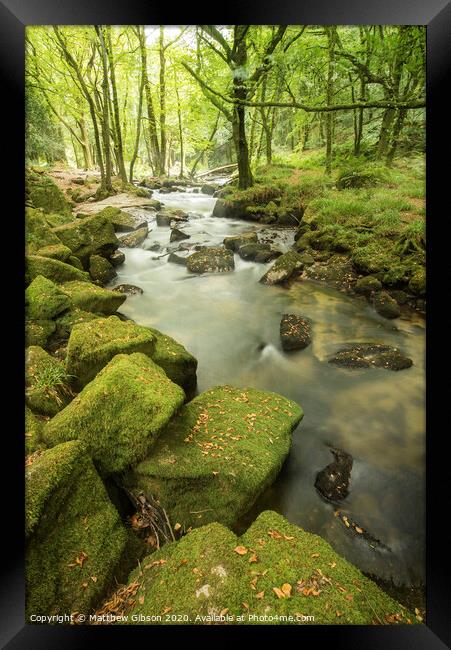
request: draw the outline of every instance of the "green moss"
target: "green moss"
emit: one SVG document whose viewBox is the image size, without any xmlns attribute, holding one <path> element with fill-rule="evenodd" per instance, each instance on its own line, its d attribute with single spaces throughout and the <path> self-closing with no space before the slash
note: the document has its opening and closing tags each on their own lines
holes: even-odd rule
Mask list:
<svg viewBox="0 0 451 650">
<path fill-rule="evenodd" d="M 26 320 L 25 327 L 25 337 L 26 345 L 37 345 L 43 347 L 45 347 L 50 336 L 55 332 L 56 326 L 55 322 L 52 320 Z"/>
<path fill-rule="evenodd" d="M 66 224 L 72 222 L 75 218 L 70 214 L 52 213 L 50 214 L 46 214 L 45 217 L 47 224 L 52 228 Z"/>
<path fill-rule="evenodd" d="M 89 271 L 90 275 L 93 280 L 102 284 L 106 284 L 112 280 L 117 274 L 113 267 L 108 260 L 103 257 L 99 255 L 92 255 L 89 260 Z"/>
<path fill-rule="evenodd" d="M 96 254 L 107 255 L 111 253 L 119 247 L 119 242 L 116 237 L 112 223 L 106 218 L 99 214 L 82 219 L 78 219 L 73 222 L 54 228 L 53 231 L 65 245 L 71 249 L 72 253 L 82 261 L 84 268 L 88 267 L 90 256 Z"/>
<path fill-rule="evenodd" d="M 171 421 L 152 449 L 150 455 L 130 472 L 126 482 L 158 497 L 173 523 L 178 522 L 187 528 L 213 521 L 231 525 L 250 508 L 260 493 L 274 481 L 290 448 L 292 432 L 302 417 L 302 411 L 298 405 L 274 393 L 249 389 L 240 389 L 225 386 L 212 389 L 202 394 L 183 407 L 178 416 Z"/>
<path fill-rule="evenodd" d="M 126 299 L 126 295 L 95 286 L 94 284 L 87 282 L 72 281 L 64 283 L 62 286 L 63 291 L 69 296 L 73 307 L 79 308 L 84 311 L 106 314 L 111 314 L 115 312 Z"/>
<path fill-rule="evenodd" d="M 163 370 L 144 354 L 137 353 L 129 355 L 116 355 L 100 373 L 82 391 L 66 408 L 55 416 L 48 424 L 45 431 L 45 440 L 51 446 L 74 438 L 83 441 L 100 470 L 105 474 L 123 471 L 129 465 L 137 462 L 145 456 L 165 425 L 183 403 L 185 396 L 182 389 L 174 384 L 168 379 Z"/>
<path fill-rule="evenodd" d="M 57 284 L 70 281 L 90 281 L 89 275 L 70 264 L 52 258 L 39 255 L 29 255 L 26 259 L 26 272 L 25 274 L 26 282 L 29 283 L 39 275 L 41 275 Z"/>
<path fill-rule="evenodd" d="M 424 269 L 418 269 L 413 275 L 410 280 L 409 285 L 409 290 L 413 292 L 415 295 L 424 296 L 426 292 L 426 273 Z"/>
<path fill-rule="evenodd" d="M 35 208 L 40 208 L 47 213 L 55 213 L 70 214 L 70 206 L 63 193 L 49 176 L 43 173 L 37 173 L 31 170 L 27 170 L 26 177 L 26 190 L 30 201 Z"/>
<path fill-rule="evenodd" d="M 278 258 L 267 272 L 263 276 L 260 280 L 262 283 L 271 285 L 284 283 L 294 276 L 299 274 L 303 269 L 303 264 L 302 259 L 298 253 L 293 251 L 289 251 Z"/>
<path fill-rule="evenodd" d="M 186 262 L 188 271 L 195 273 L 218 272 L 226 272 L 234 270 L 234 257 L 232 252 L 228 249 L 216 247 L 210 247 L 188 256 Z"/>
<path fill-rule="evenodd" d="M 73 325 L 67 348 L 67 356 L 66 363 L 67 371 L 76 378 L 76 386 L 81 388 L 91 381 L 104 366 L 117 354 L 128 354 L 139 352 L 152 357 L 154 352 L 156 336 L 147 328 L 139 326 L 131 322 L 125 322 L 114 316 L 104 319 L 97 319 Z"/>
<path fill-rule="evenodd" d="M 57 246 L 62 244 L 58 237 L 52 232 L 45 218 L 45 214 L 42 210 L 27 207 L 25 210 L 25 237 L 26 249 L 28 253 L 33 253 L 44 247 Z"/>
<path fill-rule="evenodd" d="M 44 425 L 44 421 L 38 417 L 26 405 L 25 410 L 25 453 L 29 454 L 45 448 L 45 444 L 42 440 L 42 430 Z"/>
<path fill-rule="evenodd" d="M 75 307 L 68 310 L 56 318 L 55 317 L 56 331 L 56 336 L 60 339 L 68 339 L 74 325 L 76 324 L 88 322 L 98 319 L 104 318 L 103 314 L 98 314 L 90 312 L 87 312 Z"/>
<path fill-rule="evenodd" d="M 53 318 L 70 307 L 70 302 L 68 297 L 56 284 L 44 277 L 39 275 L 32 282 L 25 291 L 25 297 L 27 317 L 36 320 L 48 320 Z"/>
<path fill-rule="evenodd" d="M 26 612 L 27 618 L 32 614 L 67 614 L 75 611 L 86 614 L 114 580 L 115 571 L 126 543 L 127 534 L 120 521 L 118 513 L 109 500 L 105 489 L 82 445 L 75 440 L 46 451 L 26 469 L 26 533 L 27 537 L 26 562 Z"/>
<path fill-rule="evenodd" d="M 231 624 L 294 624 L 302 622 L 301 616 L 313 616 L 313 624 L 353 624 L 362 625 L 416 622 L 414 615 L 392 599 L 356 568 L 337 554 L 330 545 L 319 537 L 291 524 L 280 515 L 270 511 L 262 513 L 243 536 L 238 538 L 217 522 L 192 531 L 178 542 L 168 545 L 142 561 L 140 567 L 131 574 L 130 582 L 137 581 L 139 586 L 134 603 L 127 613 L 129 617 L 160 615 L 162 624 L 175 624 L 177 617 L 167 620 L 163 613 L 171 607 L 170 614 L 186 614 L 189 620 L 185 624 L 206 624 L 211 616 L 228 615 L 232 617 Z M 284 596 L 283 585 L 286 592 L 285 597 L 278 597 L 274 589 Z M 235 551 L 241 547 L 242 556 Z"/>
<path fill-rule="evenodd" d="M 121 232 L 132 231 L 143 225 L 147 225 L 147 221 L 144 219 L 139 219 L 130 214 L 115 207 L 109 206 L 97 214 L 103 217 L 112 223 L 116 232 Z M 149 195 L 146 192 L 146 197 Z"/>
<path fill-rule="evenodd" d="M 257 243 L 258 241 L 257 233 L 254 231 L 249 232 L 245 232 L 238 235 L 226 237 L 223 241 L 225 248 L 233 251 L 237 252 L 240 247 L 246 244 L 251 243 Z"/>
<path fill-rule="evenodd" d="M 59 260 L 65 262 L 71 256 L 71 252 L 69 248 L 60 243 L 56 244 L 50 245 L 37 249 L 36 254 L 42 257 L 46 257 Z"/>
<path fill-rule="evenodd" d="M 175 383 L 179 385 L 188 393 L 192 392 L 195 388 L 197 383 L 197 378 L 196 374 L 197 368 L 197 359 L 186 350 L 185 347 L 172 338 L 152 328 L 148 328 L 151 333 L 155 336 L 155 347 L 154 351 L 151 355 L 153 360 L 162 368 L 170 379 Z"/>
<path fill-rule="evenodd" d="M 68 404 L 73 395 L 69 385 L 70 380 L 62 363 L 53 358 L 39 346 L 29 346 L 26 351 L 25 369 L 26 389 L 26 403 L 34 412 L 46 415 L 53 416 Z"/>
</svg>

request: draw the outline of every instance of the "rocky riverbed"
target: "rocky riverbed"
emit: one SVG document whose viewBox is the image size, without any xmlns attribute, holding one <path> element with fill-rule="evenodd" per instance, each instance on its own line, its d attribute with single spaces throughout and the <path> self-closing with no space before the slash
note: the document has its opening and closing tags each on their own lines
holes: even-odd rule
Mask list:
<svg viewBox="0 0 451 650">
<path fill-rule="evenodd" d="M 127 583 L 144 612 L 153 611 L 163 594 L 145 589 L 144 576 L 127 573 L 159 543 L 149 535 L 145 545 L 130 523 L 130 509 L 121 498 L 127 491 L 148 493 L 163 511 L 173 531 L 173 542 L 145 559 L 146 566 L 165 567 L 161 578 L 168 588 L 165 608 L 176 609 L 182 596 L 173 572 L 181 557 L 196 575 L 184 596 L 192 611 L 228 610 L 261 612 L 267 606 L 291 613 L 306 605 L 304 589 L 317 592 L 316 622 L 365 623 L 417 620 L 352 567 L 406 584 L 423 582 L 422 480 L 424 440 L 423 415 L 423 324 L 404 311 L 389 321 L 364 298 L 357 299 L 315 280 L 309 270 L 322 267 L 317 252 L 293 251 L 295 228 L 212 216 L 215 200 L 208 188 L 148 192 L 148 196 L 117 195 L 102 202 L 78 202 L 75 212 L 49 178 L 28 178 L 27 239 L 27 462 L 28 611 L 85 611 L 98 607 L 116 579 Z M 349 488 L 339 518 L 314 490 L 315 476 L 330 460 L 328 444 L 341 448 L 353 457 Z M 301 549 L 317 540 L 318 554 L 307 576 L 294 561 L 289 569 L 280 567 L 271 544 L 280 539 Z M 367 364 L 328 364 L 345 346 L 358 345 Z M 238 566 L 247 561 L 270 574 L 261 589 Z M 386 362 L 393 350 L 411 362 L 392 369 Z M 369 590 L 378 603 L 376 617 L 360 594 Z M 383 362 L 373 363 L 375 351 L 361 345 L 382 345 Z M 361 536 L 344 523 L 350 519 L 370 533 Z M 264 509 L 281 513 L 263 513 L 239 540 L 229 529 L 240 535 Z M 414 499 L 420 508 L 415 513 L 402 507 Z M 200 548 L 208 550 L 208 559 L 195 563 Z M 379 549 L 368 543 L 368 537 L 384 541 Z M 351 597 L 336 598 L 337 584 Z M 318 533 L 335 547 L 306 532 Z M 224 576 L 217 568 L 222 556 Z"/>
</svg>

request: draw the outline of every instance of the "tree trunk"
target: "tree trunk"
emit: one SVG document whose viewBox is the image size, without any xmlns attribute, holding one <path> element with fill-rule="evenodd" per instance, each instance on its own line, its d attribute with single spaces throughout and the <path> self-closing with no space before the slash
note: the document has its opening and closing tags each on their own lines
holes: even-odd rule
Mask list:
<svg viewBox="0 0 451 650">
<path fill-rule="evenodd" d="M 78 124 L 80 131 L 82 143 L 83 143 L 82 147 L 85 164 L 85 169 L 91 169 L 93 165 L 90 144 L 85 119 L 83 114 L 78 122 Z"/>
<path fill-rule="evenodd" d="M 387 165 L 391 166 L 395 157 L 396 151 L 399 143 L 399 139 L 404 123 L 407 112 L 406 110 L 399 110 L 398 115 L 396 121 L 394 125 L 391 144 L 388 150 L 386 159 Z"/>
<path fill-rule="evenodd" d="M 165 69 L 166 63 L 165 58 L 164 35 L 164 26 L 160 25 L 159 48 L 159 53 L 160 67 L 159 74 L 160 96 L 160 150 L 159 173 L 161 175 L 165 175 L 166 171 L 166 165 L 165 167 L 167 147 L 166 122 L 166 104 Z"/>
<path fill-rule="evenodd" d="M 218 111 L 217 117 L 207 145 L 198 155 L 195 160 L 193 164 L 189 173 L 190 176 L 193 177 L 197 166 L 203 156 L 205 152 L 209 147 L 213 140 L 219 125 L 219 119 L 222 112 Z"/>
<path fill-rule="evenodd" d="M 102 26 L 96 26 L 95 28 L 99 38 L 101 55 L 103 76 L 102 83 L 102 102 L 103 106 L 102 115 L 102 136 L 104 149 L 105 171 L 104 182 L 99 189 L 99 195 L 106 193 L 111 194 L 113 190 L 111 177 L 112 173 L 110 142 L 109 107 L 108 69 L 108 65 L 107 56 Z"/>
<path fill-rule="evenodd" d="M 147 70 L 147 56 L 144 30 L 143 26 L 138 26 L 137 31 L 140 45 L 141 63 L 141 72 L 144 76 L 144 85 L 146 100 L 150 146 L 151 154 L 151 165 L 154 173 L 159 173 L 160 149 L 157 132 L 155 116 Z"/>
<path fill-rule="evenodd" d="M 232 122 L 232 129 L 237 159 L 239 174 L 239 178 L 238 183 L 239 189 L 246 189 L 253 185 L 253 178 L 250 166 L 248 146 L 246 137 L 245 120 L 245 107 L 241 104 L 236 104 L 233 109 Z M 234 61 L 236 68 L 245 69 L 247 62 L 247 51 L 246 38 L 247 26 L 236 25 L 235 29 L 234 48 L 235 52 Z M 247 91 L 244 80 L 238 75 L 234 75 L 233 84 L 233 99 L 246 100 L 247 96 Z"/>
<path fill-rule="evenodd" d="M 334 74 L 335 52 L 335 40 L 336 36 L 335 27 L 326 27 L 326 31 L 328 40 L 328 52 L 329 56 L 328 65 L 326 89 L 326 99 L 327 105 L 331 105 L 333 101 L 333 88 L 334 84 L 333 80 Z M 326 155 L 325 174 L 330 175 L 332 171 L 332 149 L 333 127 L 333 116 L 332 112 L 328 112 L 325 117 L 326 147 Z"/>
<path fill-rule="evenodd" d="M 118 166 L 119 175 L 123 186 L 127 186 L 127 176 L 125 168 L 121 127 L 117 89 L 113 55 L 111 37 L 111 26 L 106 27 L 106 51 L 108 60 L 112 93 L 112 103 L 113 107 L 114 123 L 116 151 L 116 158 Z"/>
<path fill-rule="evenodd" d="M 376 158 L 381 159 L 387 155 L 390 137 L 390 134 L 395 116 L 395 109 L 389 108 L 384 111 L 382 119 L 381 126 L 376 152 Z"/>
<path fill-rule="evenodd" d="M 129 174 L 130 183 L 133 183 L 133 176 L 134 166 L 138 155 L 141 130 L 142 110 L 143 95 L 144 85 L 144 76 L 142 73 L 140 82 L 138 102 L 138 111 L 137 118 L 136 135 L 134 149 L 130 163 L 130 167 Z"/>
<path fill-rule="evenodd" d="M 180 155 L 180 178 L 183 178 L 184 174 L 184 159 L 185 155 L 184 150 L 184 143 L 183 134 L 182 117 L 180 99 L 178 89 L 178 84 L 177 80 L 176 67 L 173 68 L 174 74 L 174 85 L 177 102 L 177 109 L 178 121 L 179 133 Z"/>
</svg>

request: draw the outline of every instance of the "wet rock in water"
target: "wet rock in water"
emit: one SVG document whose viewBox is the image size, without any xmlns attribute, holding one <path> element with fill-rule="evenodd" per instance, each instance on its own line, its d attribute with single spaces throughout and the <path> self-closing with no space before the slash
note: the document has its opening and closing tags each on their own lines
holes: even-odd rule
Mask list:
<svg viewBox="0 0 451 650">
<path fill-rule="evenodd" d="M 103 288 L 101 288 L 91 283 L 74 281 L 65 283 L 60 288 L 69 296 L 72 306 L 88 312 L 107 314 L 111 314 L 115 312 L 126 299 L 125 295 Z"/>
<path fill-rule="evenodd" d="M 70 612 L 89 612 L 109 586 L 122 558 L 128 536 L 117 511 L 111 502 L 104 486 L 82 444 L 75 440 L 46 450 L 26 466 L 25 494 L 26 498 L 26 515 L 25 528 L 27 541 L 26 556 L 26 583 L 27 587 L 26 618 L 38 612 L 66 615 Z"/>
<path fill-rule="evenodd" d="M 315 263 L 315 260 L 312 255 L 306 252 L 302 252 L 298 254 L 305 268 L 306 267 L 310 266 Z"/>
<path fill-rule="evenodd" d="M 324 499 L 334 502 L 340 501 L 348 497 L 351 472 L 353 464 L 353 459 L 351 455 L 339 449 L 331 448 L 330 450 L 334 458 L 333 461 L 317 474 L 315 482 L 315 487 Z"/>
<path fill-rule="evenodd" d="M 143 294 L 143 289 L 135 285 L 127 284 L 120 284 L 113 288 L 112 290 L 118 292 L 123 293 L 127 295 L 139 295 Z"/>
<path fill-rule="evenodd" d="M 179 241 L 183 240 L 190 239 L 191 236 L 187 234 L 175 227 L 171 230 L 170 238 L 170 242 Z"/>
<path fill-rule="evenodd" d="M 158 212 L 156 217 L 157 225 L 161 227 L 168 227 L 174 224 L 187 221 L 189 217 L 187 213 L 181 209 L 171 208 L 164 208 L 162 211 Z"/>
<path fill-rule="evenodd" d="M 258 244 L 258 239 L 257 234 L 254 230 L 250 232 L 246 232 L 239 235 L 226 237 L 223 241 L 225 248 L 233 251 L 238 252 L 239 248 L 247 244 Z"/>
<path fill-rule="evenodd" d="M 126 235 L 120 238 L 120 245 L 124 247 L 132 248 L 137 247 L 144 242 L 147 237 L 149 231 L 147 223 L 145 226 Z"/>
<path fill-rule="evenodd" d="M 188 252 L 182 251 L 174 251 L 169 254 L 168 258 L 168 262 L 169 262 L 181 265 L 186 266 L 188 256 Z"/>
<path fill-rule="evenodd" d="M 395 299 L 390 296 L 387 292 L 382 291 L 374 296 L 373 301 L 374 306 L 377 313 L 384 317 L 388 319 L 393 319 L 399 317 L 401 313 L 400 307 L 399 306 Z"/>
<path fill-rule="evenodd" d="M 183 612 L 195 625 L 227 622 L 248 625 L 251 620 L 248 615 L 254 616 L 253 623 L 268 624 L 268 613 L 282 621 L 282 616 L 292 616 L 295 622 L 301 613 L 312 615 L 316 624 L 346 624 L 373 625 L 377 610 L 377 621 L 387 623 L 394 620 L 416 622 L 415 616 L 385 593 L 377 584 L 364 575 L 353 565 L 335 552 L 325 540 L 290 523 L 280 514 L 265 510 L 240 538 L 222 524 L 214 523 L 190 531 L 176 543 L 163 546 L 157 557 L 151 554 L 140 563 L 148 569 L 136 568 L 130 575 L 128 585 L 139 584 L 128 616 L 130 621 L 153 615 L 162 608 L 162 602 L 170 612 Z M 161 617 L 161 625 L 177 624 L 174 619 Z M 335 587 L 335 580 L 339 580 L 341 591 Z M 214 509 L 215 504 L 212 500 L 209 507 Z"/>
<path fill-rule="evenodd" d="M 41 346 L 31 346 L 26 349 L 25 362 L 25 372 L 26 388 L 25 397 L 27 406 L 34 412 L 42 415 L 53 416 L 68 404 L 73 396 L 70 386 L 70 379 L 64 365 L 48 354 Z"/>
<path fill-rule="evenodd" d="M 125 260 L 125 254 L 121 251 L 117 250 L 109 256 L 109 260 L 111 264 L 115 267 L 116 267 L 122 264 Z"/>
<path fill-rule="evenodd" d="M 310 332 L 310 325 L 307 320 L 297 315 L 291 314 L 284 314 L 281 320 L 280 327 L 280 335 L 282 347 L 284 351 L 296 350 L 303 349 L 309 345 L 311 341 Z"/>
<path fill-rule="evenodd" d="M 117 273 L 112 265 L 108 260 L 101 256 L 97 255 L 90 256 L 89 268 L 89 272 L 92 279 L 102 284 L 106 284 L 116 277 Z"/>
<path fill-rule="evenodd" d="M 339 288 L 345 287 L 350 289 L 355 279 L 355 271 L 350 261 L 341 255 L 334 255 L 325 263 L 317 263 L 306 268 L 306 277 L 325 282 Z"/>
<path fill-rule="evenodd" d="M 151 357 L 155 347 L 155 337 L 149 329 L 130 322 L 124 322 L 114 315 L 109 317 L 73 325 L 67 347 L 66 367 L 69 374 L 74 377 L 74 384 L 79 391 L 96 376 L 105 365 L 117 354 L 143 353 Z"/>
<path fill-rule="evenodd" d="M 165 426 L 184 402 L 185 395 L 181 387 L 169 380 L 165 372 L 143 353 L 134 353 L 129 355 L 117 354 L 69 405 L 48 422 L 43 433 L 44 441 L 51 446 L 70 440 L 79 439 L 93 459 L 102 474 L 106 475 L 122 471 L 144 458 Z"/>
<path fill-rule="evenodd" d="M 237 252 L 241 258 L 247 261 L 253 261 L 263 263 L 276 259 L 282 255 L 281 251 L 273 250 L 269 244 L 257 243 L 248 243 L 239 247 Z"/>
<path fill-rule="evenodd" d="M 47 257 L 36 255 L 28 255 L 26 259 L 25 279 L 27 284 L 40 275 L 56 283 L 62 283 L 68 281 L 90 281 L 90 277 L 88 273 L 80 270 L 71 264 Z"/>
<path fill-rule="evenodd" d="M 115 234 L 113 225 L 104 215 L 103 217 L 100 213 L 83 219 L 78 219 L 73 222 L 52 229 L 52 232 L 61 240 L 63 244 L 70 248 L 73 254 L 81 260 L 84 268 L 88 268 L 90 256 L 97 254 L 107 257 L 119 247 L 119 242 Z"/>
<path fill-rule="evenodd" d="M 234 270 L 234 257 L 232 252 L 224 248 L 215 248 L 205 248 L 202 250 L 187 257 L 187 262 L 186 262 L 188 270 L 194 273 L 221 272 L 226 272 Z"/>
<path fill-rule="evenodd" d="M 218 188 L 219 186 L 216 184 L 203 184 L 201 188 L 201 192 L 205 194 L 212 195 L 213 195 Z"/>
<path fill-rule="evenodd" d="M 259 495 L 274 481 L 290 449 L 291 435 L 303 416 L 301 408 L 294 402 L 274 393 L 249 388 L 244 389 L 221 385 L 201 394 L 185 405 L 164 431 L 148 456 L 125 477 L 126 484 L 152 494 L 167 512 L 170 520 L 180 522 L 185 528 L 201 526 L 213 521 L 232 526 L 253 504 Z"/>
<path fill-rule="evenodd" d="M 179 191 L 178 188 L 174 187 L 161 187 L 159 191 L 162 194 L 167 194 Z"/>
<path fill-rule="evenodd" d="M 48 320 L 53 318 L 70 307 L 70 302 L 69 298 L 63 290 L 50 280 L 42 276 L 37 276 L 28 287 L 25 292 L 25 301 L 27 318 L 34 320 Z"/>
<path fill-rule="evenodd" d="M 409 299 L 413 297 L 408 295 L 405 291 L 396 289 L 391 289 L 389 293 L 390 293 L 391 297 L 399 304 L 397 305 L 404 305 L 408 303 Z"/>
<path fill-rule="evenodd" d="M 374 291 L 375 292 L 382 290 L 382 283 L 376 278 L 372 276 L 367 276 L 358 279 L 355 285 L 355 289 L 356 293 L 362 294 L 368 296 Z"/>
<path fill-rule="evenodd" d="M 263 284 L 271 285 L 276 284 L 283 284 L 301 273 L 303 269 L 303 264 L 299 254 L 293 251 L 289 251 L 279 257 L 271 267 L 260 280 Z"/>
<path fill-rule="evenodd" d="M 359 343 L 350 346 L 336 353 L 328 362 L 346 368 L 366 368 L 373 367 L 384 368 L 396 371 L 409 368 L 413 363 L 411 359 L 406 356 L 398 349 L 388 345 L 369 343 Z"/>
<path fill-rule="evenodd" d="M 425 269 L 421 269 L 413 274 L 409 282 L 408 289 L 413 293 L 418 296 L 424 296 L 426 292 L 426 273 Z"/>
<path fill-rule="evenodd" d="M 107 218 L 113 225 L 116 232 L 131 232 L 148 225 L 146 219 L 136 217 L 118 208 L 112 206 L 104 208 L 101 212 L 97 213 Z"/>
</svg>

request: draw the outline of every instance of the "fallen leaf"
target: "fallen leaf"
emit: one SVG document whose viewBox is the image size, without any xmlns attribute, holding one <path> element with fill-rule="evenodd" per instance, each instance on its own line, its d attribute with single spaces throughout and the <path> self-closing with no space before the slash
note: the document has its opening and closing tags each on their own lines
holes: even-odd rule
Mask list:
<svg viewBox="0 0 451 650">
<path fill-rule="evenodd" d="M 281 588 L 282 592 L 284 593 L 286 597 L 290 597 L 291 596 L 292 588 L 291 584 L 287 583 L 284 583 Z"/>
<path fill-rule="evenodd" d="M 249 558 L 249 563 L 254 563 L 258 562 L 258 557 L 254 552 Z"/>
<path fill-rule="evenodd" d="M 162 615 L 169 613 L 171 610 L 172 612 L 172 607 L 167 607 L 162 611 Z"/>
<path fill-rule="evenodd" d="M 138 599 L 138 600 L 141 605 L 144 604 L 144 596 L 140 596 Z"/>
<path fill-rule="evenodd" d="M 346 595 L 345 597 L 348 601 L 352 601 L 353 599 L 353 595 L 351 594 Z"/>
<path fill-rule="evenodd" d="M 272 530 L 268 532 L 268 535 L 274 539 L 281 539 L 282 537 L 282 536 L 278 531 L 274 531 Z"/>
<path fill-rule="evenodd" d="M 174 531 L 177 531 L 181 529 L 181 525 L 180 523 L 176 523 L 173 528 Z"/>
<path fill-rule="evenodd" d="M 283 591 L 277 587 L 274 587 L 272 588 L 274 592 L 279 599 L 285 598 L 285 595 Z"/>
<path fill-rule="evenodd" d="M 227 608 L 224 609 L 220 611 L 220 616 L 224 616 L 228 613 L 229 609 Z"/>
<path fill-rule="evenodd" d="M 242 546 L 238 546 L 234 548 L 234 550 L 235 552 L 240 555 L 244 555 L 247 554 L 248 550 L 246 547 Z"/>
<path fill-rule="evenodd" d="M 249 610 L 249 604 L 247 602 L 243 602 L 242 604 L 245 609 Z"/>
<path fill-rule="evenodd" d="M 91 579 L 94 583 L 97 582 L 97 578 L 98 580 L 97 576 L 90 576 Z"/>
<path fill-rule="evenodd" d="M 359 526 L 358 528 L 356 525 L 355 530 L 358 534 L 362 534 L 363 532 L 363 531 Z"/>
<path fill-rule="evenodd" d="M 311 556 L 311 558 L 317 558 L 321 555 L 318 553 L 313 553 Z"/>
<path fill-rule="evenodd" d="M 256 596 L 257 599 L 262 599 L 264 597 L 264 593 L 266 592 L 262 591 L 256 594 Z"/>
<path fill-rule="evenodd" d="M 336 616 L 339 617 L 343 615 L 343 612 L 341 612 L 337 610 L 336 612 Z"/>
</svg>

